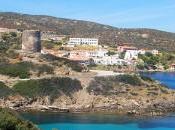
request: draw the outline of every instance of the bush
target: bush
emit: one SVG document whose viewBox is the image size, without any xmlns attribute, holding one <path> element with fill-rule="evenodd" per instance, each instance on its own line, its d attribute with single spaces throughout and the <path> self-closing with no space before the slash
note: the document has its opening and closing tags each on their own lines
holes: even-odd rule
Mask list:
<svg viewBox="0 0 175 130">
<path fill-rule="evenodd" d="M 118 75 L 118 76 L 102 77 L 96 77 L 95 80 L 93 80 L 90 84 L 87 89 L 88 92 L 92 92 L 97 95 L 101 94 L 102 95 L 108 95 L 120 92 L 123 88 L 124 87 L 120 85 L 120 83 L 129 84 L 127 85 L 132 85 L 133 87 L 137 86 L 141 86 L 142 85 L 142 81 L 138 76 L 134 75 Z"/>
<path fill-rule="evenodd" d="M 16 50 L 11 49 L 9 50 L 7 50 L 6 53 L 7 57 L 15 59 L 19 57 L 19 54 L 14 51 Z"/>
<path fill-rule="evenodd" d="M 5 130 L 38 130 L 32 123 L 28 121 L 24 121 L 21 119 L 16 115 L 12 112 L 4 109 L 0 109 L 0 129 Z"/>
<path fill-rule="evenodd" d="M 44 79 L 36 80 L 22 81 L 14 85 L 13 89 L 17 92 L 23 96 L 33 98 L 46 96 L 50 96 L 51 98 L 52 99 L 62 94 L 63 93 L 70 96 L 73 93 L 82 89 L 81 83 L 78 80 L 74 79 L 74 80 L 70 78 L 63 78 L 62 77 L 58 78 Z"/>
<path fill-rule="evenodd" d="M 27 62 L 22 62 L 15 64 L 11 64 L 1 65 L 0 68 L 0 74 L 7 75 L 11 77 L 18 77 L 22 79 L 29 78 L 30 76 L 30 75 L 29 71 L 32 65 L 31 63 Z"/>
<path fill-rule="evenodd" d="M 21 43 L 20 36 L 17 35 L 17 33 L 13 32 L 9 33 L 5 33 L 1 36 L 3 41 L 1 42 L 0 43 L 0 53 L 3 53 L 10 49 L 14 49 L 14 45 L 16 49 L 20 49 L 21 47 Z"/>
<path fill-rule="evenodd" d="M 8 96 L 13 94 L 14 92 L 4 84 L 5 83 L 0 82 L 0 98 L 4 97 L 8 97 Z"/>
<path fill-rule="evenodd" d="M 154 80 L 149 77 L 143 76 L 144 75 L 140 76 L 142 80 L 150 82 L 154 82 Z"/>
<path fill-rule="evenodd" d="M 29 72 L 29 68 L 32 64 L 28 62 L 22 62 L 20 63 L 15 64 L 11 64 L 1 65 L 0 68 L 0 74 L 7 75 L 13 77 L 18 77 L 23 79 L 25 78 L 29 78 L 30 74 Z"/>
<path fill-rule="evenodd" d="M 116 77 L 118 80 L 120 82 L 131 85 L 136 86 L 141 86 L 142 84 L 141 80 L 138 76 L 134 75 L 121 75 Z"/>
<path fill-rule="evenodd" d="M 59 65 L 60 66 L 64 66 L 62 65 L 69 67 L 73 70 L 79 72 L 81 72 L 83 69 L 83 67 L 79 64 L 77 62 L 73 61 L 63 58 L 57 57 L 53 55 L 49 54 L 45 54 L 47 55 L 42 55 L 41 58 L 50 62 L 54 65 L 56 65 L 56 61 Z"/>
<path fill-rule="evenodd" d="M 46 64 L 40 65 L 34 64 L 30 62 L 19 62 L 21 63 L 11 64 L 4 64 L 0 65 L 0 74 L 6 75 L 12 77 L 18 77 L 22 79 L 30 78 L 30 71 L 34 71 L 39 73 L 37 74 L 40 75 L 44 73 L 50 74 L 54 74 L 54 70 L 52 66 L 44 65 Z"/>
<path fill-rule="evenodd" d="M 39 66 L 35 69 L 39 72 L 38 73 L 39 76 L 44 73 L 49 74 L 54 74 L 54 70 L 53 67 L 52 67 L 44 64 Z"/>
</svg>

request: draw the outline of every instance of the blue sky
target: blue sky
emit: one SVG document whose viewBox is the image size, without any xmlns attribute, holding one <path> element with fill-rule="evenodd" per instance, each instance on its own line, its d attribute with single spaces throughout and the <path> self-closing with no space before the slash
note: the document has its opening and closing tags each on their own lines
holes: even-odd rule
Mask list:
<svg viewBox="0 0 175 130">
<path fill-rule="evenodd" d="M 41 14 L 54 16 L 58 17 L 76 19 L 92 21 L 110 25 L 122 28 L 151 28 L 163 30 L 173 32 L 175 32 L 175 0 L 0 0 L 0 11 L 9 12 L 16 12 L 32 14 Z"/>
</svg>

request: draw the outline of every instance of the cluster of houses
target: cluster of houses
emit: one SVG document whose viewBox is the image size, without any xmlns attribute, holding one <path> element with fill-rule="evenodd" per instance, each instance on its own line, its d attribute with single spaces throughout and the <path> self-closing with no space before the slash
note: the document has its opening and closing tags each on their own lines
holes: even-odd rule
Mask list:
<svg viewBox="0 0 175 130">
<path fill-rule="evenodd" d="M 70 38 L 68 43 L 67 46 L 72 47 L 74 47 L 78 45 L 84 45 L 93 46 L 97 47 L 98 45 L 98 39 L 94 38 Z"/>
<path fill-rule="evenodd" d="M 144 55 L 144 54 L 149 52 L 150 53 L 154 55 L 158 55 L 159 53 L 159 51 L 157 50 L 151 50 L 143 49 L 139 49 L 135 47 L 126 45 L 125 43 L 124 45 L 122 45 L 118 46 L 117 51 L 121 53 L 125 53 L 124 58 L 124 59 L 129 61 L 133 60 L 137 60 L 139 55 L 140 54 Z"/>
<path fill-rule="evenodd" d="M 120 45 L 116 48 L 113 48 L 113 54 L 108 53 L 110 52 L 110 51 L 108 46 L 103 46 L 99 45 L 99 39 L 95 38 L 69 38 L 69 42 L 68 40 L 67 43 L 62 46 L 64 47 L 68 47 L 73 49 L 67 50 L 58 50 L 42 48 L 41 53 L 49 53 L 54 55 L 60 57 L 66 58 L 71 60 L 76 61 L 82 64 L 89 65 L 93 64 L 94 65 L 128 65 L 132 66 L 137 64 L 138 62 L 139 54 L 145 55 L 148 52 L 154 55 L 160 54 L 158 50 L 155 50 L 139 49 L 129 44 L 125 44 Z M 57 42 L 61 41 L 66 38 L 67 40 L 67 36 L 63 35 L 59 35 L 54 32 L 51 31 L 41 32 L 41 40 L 53 41 Z M 1 28 L 0 27 L 0 41 L 2 40 L 1 35 L 4 33 L 8 33 L 13 32 L 20 33 L 20 30 L 15 29 Z M 175 64 L 171 64 L 171 69 L 175 70 Z M 75 49 L 78 46 L 84 46 L 83 48 Z M 94 49 L 84 49 L 87 47 L 91 47 Z"/>
<path fill-rule="evenodd" d="M 82 64 L 91 65 L 89 64 L 102 65 L 131 65 L 137 61 L 139 53 L 140 54 L 144 54 L 147 52 L 149 52 L 155 55 L 156 55 L 160 52 L 157 50 L 147 50 L 141 49 L 141 50 L 135 47 L 124 44 L 117 47 L 113 55 L 110 55 L 109 52 L 108 48 L 106 46 L 104 47 L 98 44 L 98 41 L 100 40 L 93 38 L 70 38 L 66 45 L 63 46 L 75 48 L 74 47 L 78 46 L 92 46 L 96 48 L 92 50 L 78 50 L 64 51 L 66 50 L 59 51 L 49 50 L 45 49 L 44 52 L 46 53 L 50 53 L 57 56 L 67 58 L 71 60 L 76 61 Z M 125 55 L 123 56 L 125 57 L 121 57 L 121 54 Z"/>
<path fill-rule="evenodd" d="M 69 42 L 68 40 L 64 45 L 61 46 L 71 48 L 70 50 L 66 50 L 66 49 L 61 50 L 55 49 L 57 50 L 43 48 L 40 52 L 45 54 L 49 53 L 52 54 L 56 56 L 66 58 L 71 60 L 76 61 L 82 64 L 89 65 L 125 65 L 134 66 L 138 63 L 139 55 L 140 54 L 144 55 L 148 52 L 154 55 L 158 55 L 159 51 L 157 50 L 139 49 L 135 47 L 130 44 L 126 44 L 118 45 L 118 47 L 116 48 L 112 48 L 113 52 L 111 55 L 110 50 L 111 49 L 107 46 L 103 46 L 99 45 L 99 39 L 97 38 L 69 38 Z M 41 40 L 59 42 L 64 40 L 65 41 L 68 37 L 69 36 L 63 35 L 59 35 L 54 32 L 51 31 L 41 32 Z M 3 33 L 8 33 L 12 32 L 21 33 L 21 30 L 16 29 L 0 28 L 0 41 L 3 41 L 1 37 Z M 172 64 L 170 68 L 170 69 L 174 70 L 175 68 L 175 64 Z M 79 46 L 83 46 L 82 48 Z"/>
<path fill-rule="evenodd" d="M 52 31 L 44 31 L 42 32 L 41 33 L 41 40 L 46 41 L 44 40 L 49 41 L 59 42 L 62 41 L 65 37 L 66 39 L 66 35 L 59 35 Z"/>
</svg>

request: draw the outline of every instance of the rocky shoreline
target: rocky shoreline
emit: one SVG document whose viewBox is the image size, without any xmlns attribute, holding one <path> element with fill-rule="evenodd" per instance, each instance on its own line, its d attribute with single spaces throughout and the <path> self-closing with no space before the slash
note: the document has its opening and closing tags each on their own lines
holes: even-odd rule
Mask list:
<svg viewBox="0 0 175 130">
<path fill-rule="evenodd" d="M 114 113 L 122 115 L 147 116 L 156 116 L 163 115 L 167 113 L 175 112 L 175 91 L 167 88 L 152 80 L 146 77 L 142 77 L 137 75 L 117 75 L 119 76 L 101 77 L 97 77 L 93 78 L 89 81 L 87 85 L 81 83 L 85 83 L 84 79 L 80 82 L 76 80 L 65 78 L 48 79 L 23 81 L 16 85 L 14 89 L 7 89 L 5 85 L 1 92 L 6 92 L 6 95 L 0 98 L 0 108 L 9 108 L 18 111 L 36 111 L 72 113 L 85 113 L 89 112 L 100 113 Z M 14 94 L 14 90 L 16 91 Z"/>
<path fill-rule="evenodd" d="M 0 107 L 5 108 L 9 108 L 16 111 L 25 112 L 33 112 L 31 111 L 40 112 L 48 112 L 67 113 L 112 113 L 110 114 L 114 113 L 120 115 L 140 116 L 160 116 L 175 112 L 175 101 L 169 100 L 156 100 L 150 103 L 143 104 L 143 101 L 139 102 L 135 100 L 128 100 L 124 103 L 123 104 L 119 103 L 108 103 L 97 105 L 90 104 L 86 106 L 80 106 L 72 105 L 65 107 L 61 107 L 50 105 L 40 105 L 35 102 L 35 101 L 23 99 L 23 100 L 14 101 L 10 101 L 0 100 Z"/>
</svg>

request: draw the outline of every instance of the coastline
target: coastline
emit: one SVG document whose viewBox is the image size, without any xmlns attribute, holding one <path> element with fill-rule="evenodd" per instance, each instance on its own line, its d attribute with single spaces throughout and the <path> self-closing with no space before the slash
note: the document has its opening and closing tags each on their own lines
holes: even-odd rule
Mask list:
<svg viewBox="0 0 175 130">
<path fill-rule="evenodd" d="M 112 79 L 105 79 L 108 81 L 110 80 L 116 84 L 118 89 L 112 91 L 111 95 L 106 95 L 101 93 L 97 94 L 86 91 L 83 89 L 80 91 L 74 93 L 71 97 L 64 95 L 59 98 L 54 98 L 55 102 L 51 103 L 49 100 L 49 97 L 45 96 L 41 98 L 41 97 L 34 98 L 16 97 L 16 99 L 13 97 L 0 100 L 0 106 L 12 109 L 11 110 L 28 112 L 33 111 L 41 112 L 70 113 L 107 113 L 119 115 L 141 116 L 152 116 L 150 117 L 166 115 L 168 113 L 175 112 L 175 106 L 174 97 L 175 91 L 171 89 L 166 88 L 162 86 L 156 82 L 152 82 L 145 80 L 141 80 L 142 84 L 137 86 L 128 83 L 116 82 L 117 80 L 113 81 Z M 130 80 L 134 80 L 132 76 Z M 94 85 L 92 89 L 94 91 Z M 104 79 L 102 78 L 103 83 Z M 128 78 L 127 76 L 124 78 Z M 141 79 L 140 77 L 137 79 Z"/>
<path fill-rule="evenodd" d="M 148 109 L 150 108 L 137 110 L 129 109 L 125 109 L 125 108 L 122 110 L 117 109 L 117 106 L 106 106 L 98 108 L 81 108 L 77 109 L 73 108 L 60 108 L 53 106 L 48 106 L 50 107 L 44 106 L 41 107 L 43 108 L 29 108 L 25 107 L 16 109 L 12 108 L 9 108 L 20 113 L 22 112 L 27 113 L 46 113 L 56 113 L 73 114 L 114 114 L 120 116 L 124 116 L 139 117 L 137 118 L 144 117 L 157 117 L 164 116 L 168 115 L 172 113 L 175 113 L 175 111 L 174 107 L 170 108 L 165 108 L 161 110 L 162 109 Z"/>
</svg>

